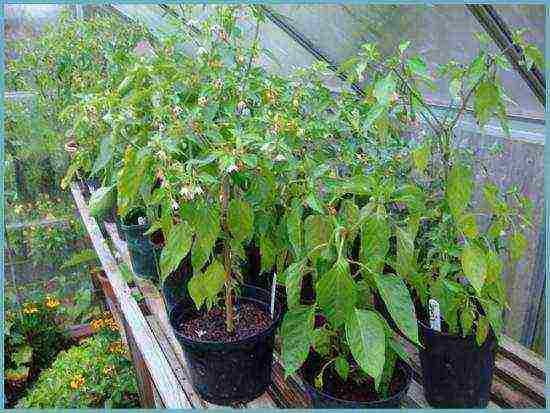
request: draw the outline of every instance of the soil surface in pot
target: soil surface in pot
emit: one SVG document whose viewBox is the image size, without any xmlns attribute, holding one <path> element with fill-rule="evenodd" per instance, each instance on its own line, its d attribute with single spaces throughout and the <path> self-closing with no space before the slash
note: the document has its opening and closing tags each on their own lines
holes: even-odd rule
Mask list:
<svg viewBox="0 0 550 413">
<path fill-rule="evenodd" d="M 236 322 L 234 334 L 228 334 L 225 325 L 225 310 L 221 308 L 214 308 L 208 312 L 183 322 L 179 327 L 179 331 L 185 336 L 191 339 L 198 341 L 232 342 L 240 340 L 256 335 L 269 328 L 273 322 L 269 314 L 259 307 L 251 303 L 244 303 L 239 306 Z"/>
<path fill-rule="evenodd" d="M 388 398 L 398 393 L 406 383 L 406 376 L 399 374 L 395 374 L 390 384 L 387 395 L 381 395 L 376 393 L 373 379 L 369 378 L 365 381 L 359 383 L 351 378 L 344 382 L 341 377 L 337 374 L 333 368 L 329 368 L 325 372 L 323 380 L 323 392 L 333 397 L 344 400 L 359 402 L 371 402 L 380 400 L 384 398 Z"/>
</svg>

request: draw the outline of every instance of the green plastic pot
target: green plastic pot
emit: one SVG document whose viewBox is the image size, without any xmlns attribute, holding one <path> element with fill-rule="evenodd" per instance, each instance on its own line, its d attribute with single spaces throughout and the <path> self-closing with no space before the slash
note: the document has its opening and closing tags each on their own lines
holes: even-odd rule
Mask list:
<svg viewBox="0 0 550 413">
<path fill-rule="evenodd" d="M 163 247 L 153 244 L 148 236 L 144 234 L 150 227 L 149 224 L 127 224 L 120 222 L 120 228 L 126 240 L 133 271 L 135 275 L 141 278 L 157 283 L 159 279 L 158 268 L 157 264 L 160 259 L 160 254 Z"/>
</svg>

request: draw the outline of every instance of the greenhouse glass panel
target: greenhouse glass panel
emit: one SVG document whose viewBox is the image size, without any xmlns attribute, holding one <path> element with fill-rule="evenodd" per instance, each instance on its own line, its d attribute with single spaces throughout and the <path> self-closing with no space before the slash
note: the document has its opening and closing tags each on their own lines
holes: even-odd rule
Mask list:
<svg viewBox="0 0 550 413">
<path fill-rule="evenodd" d="M 341 63 L 356 53 L 365 42 L 373 42 L 379 44 L 382 51 L 390 52 L 406 39 L 411 41 L 410 52 L 420 54 L 427 62 L 432 71 L 439 64 L 450 60 L 465 61 L 473 59 L 479 43 L 474 33 L 485 31 L 467 8 L 461 5 L 354 5 L 275 5 L 269 7 L 285 16 L 290 24 L 315 44 L 317 48 L 337 63 Z M 508 109 L 510 114 L 543 119 L 543 108 L 521 77 L 514 71 L 508 71 L 504 76 L 503 85 L 512 92 L 510 97 L 518 104 L 509 104 Z M 510 24 L 514 27 L 526 27 L 538 46 L 542 46 L 544 16 L 539 16 L 540 6 L 526 6 L 522 7 L 529 18 L 516 17 Z M 450 97 L 447 82 L 439 82 L 437 91 L 427 91 L 432 103 L 439 105 L 449 105 Z"/>
</svg>

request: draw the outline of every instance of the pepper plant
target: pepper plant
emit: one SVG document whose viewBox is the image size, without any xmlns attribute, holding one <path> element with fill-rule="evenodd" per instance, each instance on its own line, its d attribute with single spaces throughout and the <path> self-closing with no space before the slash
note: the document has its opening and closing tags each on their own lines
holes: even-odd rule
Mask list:
<svg viewBox="0 0 550 413">
<path fill-rule="evenodd" d="M 414 290 L 419 303 L 426 309 L 429 298 L 435 298 L 439 302 L 443 319 L 449 332 L 466 336 L 474 333 L 479 345 L 484 344 L 490 329 L 498 337 L 502 329 L 506 297 L 502 276 L 507 257 L 512 268 L 522 256 L 527 246 L 526 233 L 532 229 L 532 202 L 515 187 L 502 188 L 490 178 L 485 160 L 458 144 L 455 133 L 468 108 L 472 108 L 479 127 L 483 128 L 493 116 L 498 119 L 505 133 L 509 133 L 505 107 L 511 101 L 500 81 L 500 71 L 512 69 L 505 56 L 505 51 L 493 52 L 489 46 L 490 40 L 485 34 L 479 34 L 480 46 L 479 53 L 471 62 L 459 63 L 452 61 L 438 67 L 436 75 L 446 80 L 456 110 L 443 117 L 435 115 L 423 96 L 424 88 L 433 86 L 433 76 L 420 56 L 407 56 L 408 42 L 401 44 L 397 53 L 384 58 L 373 44 L 365 45 L 361 54 L 349 64 L 359 77 L 368 72 L 374 83 L 374 91 L 377 101 L 366 117 L 376 119 L 388 112 L 388 107 L 378 96 L 390 95 L 413 116 L 423 120 L 425 125 L 424 133 L 412 142 L 413 147 L 408 156 L 409 170 L 403 183 L 409 189 L 409 196 L 403 199 L 399 206 L 401 211 L 396 217 L 400 222 L 395 228 L 395 249 L 388 257 L 387 262 Z M 524 52 L 524 63 L 527 67 L 542 62 L 542 55 L 521 39 L 523 31 L 516 31 L 515 42 Z M 500 149 L 494 146 L 488 153 L 494 157 Z"/>
</svg>

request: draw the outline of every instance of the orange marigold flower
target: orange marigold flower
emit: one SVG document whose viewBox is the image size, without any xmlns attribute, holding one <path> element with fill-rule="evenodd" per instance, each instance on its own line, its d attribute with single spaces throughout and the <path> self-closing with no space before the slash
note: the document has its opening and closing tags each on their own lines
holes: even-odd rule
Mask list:
<svg viewBox="0 0 550 413">
<path fill-rule="evenodd" d="M 74 376 L 70 383 L 70 387 L 74 389 L 77 389 L 84 385 L 85 381 L 84 377 L 82 375 L 78 374 Z"/>
<path fill-rule="evenodd" d="M 102 328 L 104 324 L 104 321 L 101 319 L 96 319 L 98 320 L 93 320 L 90 325 L 92 329 L 92 331 L 96 332 Z"/>
</svg>

